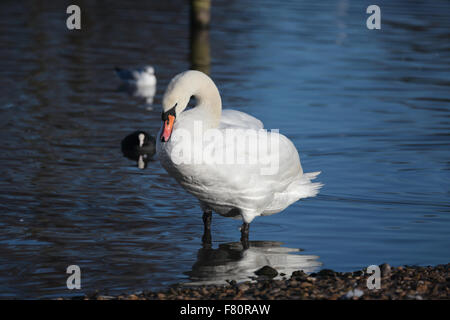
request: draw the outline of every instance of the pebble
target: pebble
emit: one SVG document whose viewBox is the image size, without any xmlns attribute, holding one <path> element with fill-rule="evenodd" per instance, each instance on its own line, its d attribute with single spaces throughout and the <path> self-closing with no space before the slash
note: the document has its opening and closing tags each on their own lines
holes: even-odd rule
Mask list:
<svg viewBox="0 0 450 320">
<path fill-rule="evenodd" d="M 250 288 L 249 287 L 247 284 L 243 283 L 244 284 L 240 284 L 238 287 L 239 290 L 242 291 L 246 291 Z"/>
<path fill-rule="evenodd" d="M 389 277 L 391 274 L 391 266 L 389 264 L 385 263 L 381 265 L 380 268 L 382 276 L 383 277 Z"/>
<path fill-rule="evenodd" d="M 311 284 L 313 283 L 306 282 L 302 282 L 300 285 L 301 288 L 305 288 L 314 286 Z"/>
<path fill-rule="evenodd" d="M 254 272 L 256 275 L 261 276 L 265 276 L 271 278 L 273 278 L 277 276 L 278 274 L 277 270 L 267 265 L 263 267 Z"/>
<path fill-rule="evenodd" d="M 364 293 L 363 291 L 358 289 L 353 289 L 355 290 L 351 290 L 346 293 L 345 298 L 350 299 L 355 297 L 356 298 L 357 298 L 361 297 Z"/>
<path fill-rule="evenodd" d="M 158 293 L 157 295 L 158 299 L 165 299 L 166 297 L 166 295 L 162 293 Z"/>
</svg>

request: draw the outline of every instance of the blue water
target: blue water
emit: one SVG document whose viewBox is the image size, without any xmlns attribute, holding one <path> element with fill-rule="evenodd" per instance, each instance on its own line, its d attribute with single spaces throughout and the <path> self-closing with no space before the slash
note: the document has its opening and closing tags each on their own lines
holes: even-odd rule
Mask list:
<svg viewBox="0 0 450 320">
<path fill-rule="evenodd" d="M 258 218 L 251 225 L 250 238 L 253 246 L 246 253 L 238 248 L 240 222 L 215 215 L 212 224 L 213 250 L 204 250 L 200 244 L 203 227 L 198 202 L 169 177 L 157 161 L 150 161 L 143 171 L 121 154 L 120 141 L 128 134 L 140 128 L 154 135 L 160 128 L 161 97 L 169 80 L 176 74 L 192 67 L 188 8 L 186 1 L 133 1 L 105 5 L 82 2 L 82 31 L 69 31 L 65 26 L 67 2 L 33 1 L 3 1 L 0 5 L 0 130 L 3 151 L 0 157 L 0 298 L 49 298 L 84 294 L 96 290 L 112 294 L 164 288 L 171 284 L 246 278 L 254 269 L 270 262 L 284 270 L 329 268 L 347 272 L 380 263 L 430 265 L 450 262 L 449 148 L 450 144 L 450 3 L 446 1 L 377 1 L 381 9 L 381 30 L 366 29 L 368 1 L 261 1 L 214 1 L 210 33 L 203 36 L 201 46 L 209 49 L 209 72 L 221 92 L 224 106 L 244 111 L 262 120 L 268 129 L 278 129 L 292 140 L 298 149 L 305 172 L 323 171 L 318 180 L 325 184 L 317 197 L 298 202 L 276 215 Z M 133 67 L 147 64 L 154 65 L 158 79 L 157 93 L 152 107 L 117 89 L 119 82 L 113 71 L 114 66 Z M 69 291 L 66 287 L 66 266 L 78 264 L 82 271 L 82 290 Z"/>
</svg>

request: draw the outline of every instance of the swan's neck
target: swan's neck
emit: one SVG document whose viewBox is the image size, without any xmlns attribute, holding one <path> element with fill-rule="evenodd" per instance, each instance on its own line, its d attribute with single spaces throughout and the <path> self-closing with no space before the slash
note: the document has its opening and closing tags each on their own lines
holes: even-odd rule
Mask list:
<svg viewBox="0 0 450 320">
<path fill-rule="evenodd" d="M 219 125 L 221 117 L 222 105 L 221 98 L 218 90 L 214 83 L 209 79 L 209 81 L 203 82 L 193 94 L 197 100 L 197 104 L 195 108 L 198 108 L 205 115 L 204 118 L 208 123 L 208 127 L 213 128 L 217 128 Z"/>
<path fill-rule="evenodd" d="M 197 103 L 196 107 L 188 113 L 194 115 L 204 123 L 204 128 L 218 128 L 221 117 L 222 105 L 219 91 L 210 77 L 200 71 L 188 70 L 174 77 L 169 84 L 163 99 L 163 109 L 165 112 L 176 106 L 176 115 L 180 117 L 188 105 L 190 97 L 195 96 Z"/>
</svg>

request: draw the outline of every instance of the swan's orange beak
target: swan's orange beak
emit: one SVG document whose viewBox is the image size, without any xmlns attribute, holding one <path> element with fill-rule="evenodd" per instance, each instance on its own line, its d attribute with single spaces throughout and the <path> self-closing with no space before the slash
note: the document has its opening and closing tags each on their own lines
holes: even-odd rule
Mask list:
<svg viewBox="0 0 450 320">
<path fill-rule="evenodd" d="M 160 137 L 162 142 L 166 142 L 169 141 L 173 129 L 173 125 L 175 120 L 175 116 L 171 115 L 168 115 L 168 119 L 164 121 L 164 125 L 163 130 Z"/>
</svg>

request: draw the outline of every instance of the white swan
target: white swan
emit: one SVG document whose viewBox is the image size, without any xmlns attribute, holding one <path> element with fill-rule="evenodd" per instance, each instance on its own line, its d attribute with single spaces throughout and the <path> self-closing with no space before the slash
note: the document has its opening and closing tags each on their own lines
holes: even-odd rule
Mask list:
<svg viewBox="0 0 450 320">
<path fill-rule="evenodd" d="M 213 81 L 202 72 L 189 70 L 174 77 L 169 84 L 163 98 L 162 126 L 157 143 L 157 152 L 162 165 L 187 191 L 197 197 L 204 212 L 205 234 L 209 233 L 212 210 L 224 216 L 242 218 L 244 222 L 241 231 L 241 239 L 244 245 L 248 244 L 249 223 L 257 216 L 270 215 L 281 211 L 297 200 L 308 197 L 314 197 L 322 185 L 310 182 L 321 172 L 303 173 L 298 153 L 292 142 L 284 136 L 273 131 L 261 136 L 268 138 L 262 143 L 258 139 L 259 150 L 255 151 L 254 145 L 246 144 L 244 149 L 236 147 L 236 141 L 248 141 L 258 133 L 265 132 L 261 121 L 245 113 L 232 110 L 223 110 L 219 92 Z M 236 161 L 223 163 L 211 162 L 212 155 L 229 155 L 231 152 L 248 160 L 240 163 Z M 196 98 L 197 104 L 193 109 L 185 110 L 192 95 Z M 277 149 L 271 145 L 274 140 L 277 144 Z M 206 242 L 210 241 L 210 236 L 202 239 Z M 219 138 L 207 140 L 206 136 Z M 274 169 L 263 172 L 268 167 Z M 198 156 L 199 152 L 204 155 Z"/>
</svg>

